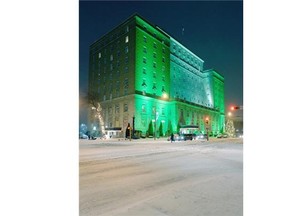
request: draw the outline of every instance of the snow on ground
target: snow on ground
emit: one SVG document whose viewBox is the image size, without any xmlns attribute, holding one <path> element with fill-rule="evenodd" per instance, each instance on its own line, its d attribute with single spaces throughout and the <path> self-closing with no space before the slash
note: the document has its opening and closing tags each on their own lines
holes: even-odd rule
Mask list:
<svg viewBox="0 0 288 216">
<path fill-rule="evenodd" d="M 232 216 L 243 215 L 243 139 L 211 139 L 207 141 L 194 141 L 170 142 L 164 139 L 160 140 L 143 140 L 80 140 L 79 145 L 79 201 L 80 215 L 129 215 L 133 216 L 142 215 L 195 215 Z"/>
</svg>

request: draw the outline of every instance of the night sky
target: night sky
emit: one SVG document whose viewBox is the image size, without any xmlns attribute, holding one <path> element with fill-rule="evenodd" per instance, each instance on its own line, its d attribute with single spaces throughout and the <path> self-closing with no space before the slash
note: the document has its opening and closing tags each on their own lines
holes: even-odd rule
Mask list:
<svg viewBox="0 0 288 216">
<path fill-rule="evenodd" d="M 231 105 L 243 105 L 243 1 L 181 1 L 183 2 L 159 1 L 155 2 L 151 1 L 146 2 L 122 1 L 107 2 L 101 1 L 79 1 L 79 81 L 80 95 L 84 95 L 87 91 L 88 79 L 89 46 L 95 41 L 132 15 L 136 12 L 142 16 L 153 24 L 157 25 L 181 43 L 204 61 L 204 69 L 208 69 L 213 68 L 225 77 L 225 99 L 226 109 Z"/>
</svg>

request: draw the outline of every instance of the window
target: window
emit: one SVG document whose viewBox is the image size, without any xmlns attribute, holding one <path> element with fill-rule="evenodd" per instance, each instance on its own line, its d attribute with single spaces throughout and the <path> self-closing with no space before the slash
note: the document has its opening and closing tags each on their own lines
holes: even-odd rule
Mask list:
<svg viewBox="0 0 288 216">
<path fill-rule="evenodd" d="M 165 63 L 165 57 L 162 57 L 162 62 Z"/>
<path fill-rule="evenodd" d="M 165 109 L 163 108 L 160 110 L 162 111 L 162 115 L 165 115 Z"/>
<path fill-rule="evenodd" d="M 125 59 L 125 64 L 128 64 L 128 56 L 126 56 Z"/>
<path fill-rule="evenodd" d="M 110 61 L 113 61 L 113 55 L 111 53 L 110 57 Z"/>
<path fill-rule="evenodd" d="M 156 72 L 154 70 L 153 74 L 153 78 L 156 78 Z"/>
<path fill-rule="evenodd" d="M 157 89 L 156 84 L 157 83 L 153 83 L 153 88 L 151 89 L 156 90 Z"/>
<path fill-rule="evenodd" d="M 116 104 L 115 107 L 115 114 L 118 114 L 119 112 L 119 104 Z"/>
<path fill-rule="evenodd" d="M 147 42 L 147 37 L 145 36 L 144 35 L 143 40 L 146 44 Z"/>
<path fill-rule="evenodd" d="M 117 57 L 120 57 L 120 51 L 118 49 L 117 53 Z"/>
<path fill-rule="evenodd" d="M 128 67 L 125 67 L 125 73 L 128 73 Z"/>
<path fill-rule="evenodd" d="M 125 48 L 125 53 L 127 54 L 129 50 L 127 45 Z"/>
<path fill-rule="evenodd" d="M 146 74 L 146 68 L 143 68 L 143 74 Z"/>
<path fill-rule="evenodd" d="M 124 106 L 124 112 L 128 112 L 128 104 L 125 103 Z"/>
<path fill-rule="evenodd" d="M 164 86 L 162 86 L 162 91 L 163 93 L 166 92 Z"/>
<path fill-rule="evenodd" d="M 144 114 L 146 111 L 146 105 L 144 104 L 142 104 L 142 108 L 141 109 Z"/>
<path fill-rule="evenodd" d="M 154 49 L 155 48 L 157 48 L 157 46 L 155 42 L 153 44 Z"/>
<path fill-rule="evenodd" d="M 124 88 L 127 89 L 129 85 L 129 83 L 128 78 L 125 78 L 124 83 Z"/>
<path fill-rule="evenodd" d="M 101 52 L 99 52 L 98 57 L 101 58 Z"/>
<path fill-rule="evenodd" d="M 153 62 L 153 67 L 156 68 L 156 62 Z"/>
<path fill-rule="evenodd" d="M 156 57 L 156 53 L 154 51 L 153 56 L 155 59 Z"/>
<path fill-rule="evenodd" d="M 162 81 L 165 81 L 165 76 L 162 76 Z"/>
<path fill-rule="evenodd" d="M 115 91 L 118 92 L 119 92 L 120 88 L 120 84 L 119 79 L 116 83 L 116 86 Z"/>
<path fill-rule="evenodd" d="M 162 66 L 162 72 L 165 72 L 165 66 Z M 175 71 L 175 68 L 174 69 Z"/>
<path fill-rule="evenodd" d="M 147 80 L 143 79 L 142 84 L 143 87 L 147 87 L 146 81 Z"/>
<path fill-rule="evenodd" d="M 163 46 L 162 51 L 162 53 L 165 54 L 165 48 Z"/>
<path fill-rule="evenodd" d="M 128 43 L 129 41 L 129 36 L 126 36 L 125 39 L 125 43 Z"/>
<path fill-rule="evenodd" d="M 146 53 L 147 53 L 147 48 L 145 47 L 143 47 L 143 52 Z"/>
<path fill-rule="evenodd" d="M 146 65 L 147 60 L 144 56 L 143 58 L 143 63 L 145 63 Z"/>
<path fill-rule="evenodd" d="M 129 26 L 126 26 L 126 33 L 129 32 Z"/>
</svg>

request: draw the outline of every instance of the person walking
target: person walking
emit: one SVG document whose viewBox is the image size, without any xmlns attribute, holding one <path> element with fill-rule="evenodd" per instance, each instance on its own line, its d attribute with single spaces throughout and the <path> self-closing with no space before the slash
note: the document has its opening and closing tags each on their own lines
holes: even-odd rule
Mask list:
<svg viewBox="0 0 288 216">
<path fill-rule="evenodd" d="M 171 144 L 173 140 L 174 142 L 174 135 L 175 134 L 171 133 L 171 138 L 170 136 L 171 142 Z"/>
</svg>

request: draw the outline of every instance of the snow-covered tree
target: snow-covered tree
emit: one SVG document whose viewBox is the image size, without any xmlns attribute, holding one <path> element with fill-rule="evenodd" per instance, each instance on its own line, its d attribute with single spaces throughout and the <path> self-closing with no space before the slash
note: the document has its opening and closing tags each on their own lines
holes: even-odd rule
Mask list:
<svg viewBox="0 0 288 216">
<path fill-rule="evenodd" d="M 233 121 L 230 119 L 228 119 L 226 125 L 225 130 L 229 137 L 233 137 L 235 134 L 235 130 Z"/>
</svg>

